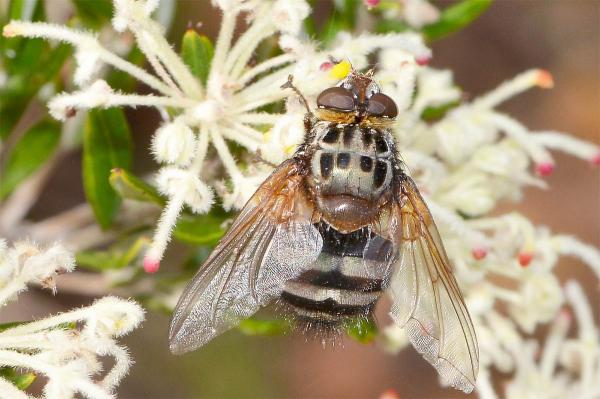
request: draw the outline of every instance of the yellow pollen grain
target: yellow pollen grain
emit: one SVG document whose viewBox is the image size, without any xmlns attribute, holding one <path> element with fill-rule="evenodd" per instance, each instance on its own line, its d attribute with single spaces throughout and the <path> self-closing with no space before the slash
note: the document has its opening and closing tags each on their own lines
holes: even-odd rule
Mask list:
<svg viewBox="0 0 600 399">
<path fill-rule="evenodd" d="M 351 69 L 351 65 L 349 61 L 345 60 L 337 64 L 332 67 L 329 73 L 330 77 L 331 77 L 338 80 L 343 79 L 350 73 Z"/>
</svg>

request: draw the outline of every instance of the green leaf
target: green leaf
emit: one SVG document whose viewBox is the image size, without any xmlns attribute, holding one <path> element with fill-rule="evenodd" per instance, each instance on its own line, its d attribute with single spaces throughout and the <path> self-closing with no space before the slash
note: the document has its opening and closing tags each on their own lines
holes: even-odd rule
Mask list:
<svg viewBox="0 0 600 399">
<path fill-rule="evenodd" d="M 189 66 L 192 73 L 205 85 L 207 80 L 214 52 L 213 46 L 209 38 L 199 34 L 192 29 L 188 29 L 185 33 L 182 40 L 182 57 L 185 63 Z"/>
<path fill-rule="evenodd" d="M 79 267 L 96 271 L 99 271 L 122 268 L 119 260 L 121 254 L 114 254 L 107 251 L 81 251 L 76 254 L 76 262 Z"/>
<path fill-rule="evenodd" d="M 376 337 L 378 329 L 376 323 L 372 317 L 365 318 L 361 317 L 351 321 L 346 324 L 346 332 L 348 336 L 360 343 L 365 344 L 372 342 Z"/>
<path fill-rule="evenodd" d="M 381 33 L 394 32 L 398 33 L 403 32 L 409 29 L 408 25 L 401 21 L 393 20 L 380 20 L 377 24 L 375 29 L 377 33 Z"/>
<path fill-rule="evenodd" d="M 14 51 L 15 56 L 7 63 L 2 60 L 7 72 L 8 80 L 0 90 L 0 139 L 7 137 L 22 115 L 31 100 L 43 85 L 55 77 L 72 51 L 68 45 L 60 44 L 53 48 L 41 39 L 24 40 Z"/>
<path fill-rule="evenodd" d="M 460 105 L 460 101 L 456 100 L 448 103 L 437 106 L 429 106 L 424 109 L 421 115 L 421 119 L 429 122 L 436 121 L 444 117 L 447 112 Z"/>
<path fill-rule="evenodd" d="M 4 331 L 11 328 L 30 323 L 30 321 L 18 321 L 14 322 L 2 323 L 0 325 L 0 332 Z M 78 326 L 76 322 L 70 322 L 68 323 L 64 323 L 60 324 L 53 328 L 51 328 L 51 330 L 58 329 L 74 329 Z"/>
<path fill-rule="evenodd" d="M 37 170 L 49 159 L 55 150 L 59 142 L 61 133 L 60 124 L 49 120 L 45 120 L 35 125 L 27 131 L 15 145 L 9 154 L 0 180 L 0 199 L 4 198 L 13 191 L 16 187 Z"/>
<path fill-rule="evenodd" d="M 309 37 L 315 37 L 320 41 L 326 44 L 334 39 L 340 31 L 345 30 L 349 31 L 353 30 L 356 24 L 357 9 L 364 6 L 358 0 L 337 0 L 333 2 L 333 9 L 331 15 L 326 16 L 324 25 L 319 30 L 315 22 L 315 18 L 306 18 L 304 21 L 304 27 Z M 308 1 L 313 9 L 317 6 L 318 1 Z"/>
<path fill-rule="evenodd" d="M 113 10 L 110 0 L 73 0 L 78 15 L 86 25 L 92 28 L 97 29 L 101 28 L 105 23 L 109 22 L 112 16 Z"/>
<path fill-rule="evenodd" d="M 271 336 L 282 335 L 289 331 L 291 327 L 289 322 L 285 320 L 279 319 L 264 320 L 264 319 L 249 318 L 242 321 L 237 327 L 243 334 L 253 336 Z"/>
<path fill-rule="evenodd" d="M 132 264 L 149 243 L 149 239 L 145 237 L 140 237 L 129 246 L 117 245 L 108 250 L 94 251 L 81 251 L 76 254 L 76 261 L 78 266 L 92 270 L 99 271 L 103 271 L 113 269 L 119 269 Z"/>
<path fill-rule="evenodd" d="M 117 107 L 104 110 L 89 110 L 84 129 L 82 172 L 84 189 L 86 197 L 92 208 L 99 225 L 105 229 L 111 225 L 120 205 L 121 199 L 111 186 L 109 179 L 111 170 L 115 168 L 129 168 L 131 161 L 131 138 L 128 124 L 122 110 Z"/>
<path fill-rule="evenodd" d="M 116 168 L 111 170 L 109 181 L 113 189 L 123 198 L 147 202 L 153 202 L 163 207 L 167 201 L 160 195 L 156 189 L 127 170 L 120 168 Z"/>
<path fill-rule="evenodd" d="M 17 387 L 18 389 L 23 390 L 27 389 L 34 381 L 36 378 L 36 374 L 29 372 L 25 373 L 17 372 L 14 368 L 8 367 L 0 367 L 0 377 L 1 377 L 7 380 Z"/>
<path fill-rule="evenodd" d="M 35 21 L 43 21 L 45 18 L 44 6 L 42 1 L 38 0 L 8 0 L 8 7 L 0 7 L 0 28 L 12 20 Z M 7 68 L 7 64 L 10 64 L 11 60 L 17 56 L 14 50 L 24 41 L 28 40 L 21 37 L 6 38 L 0 33 L 0 57 L 4 68 Z"/>
<path fill-rule="evenodd" d="M 448 7 L 443 10 L 439 20 L 433 24 L 425 26 L 422 31 L 426 38 L 431 41 L 442 38 L 467 26 L 484 12 L 491 5 L 493 0 L 463 0 L 458 3 Z"/>
<path fill-rule="evenodd" d="M 20 37 L 7 38 L 0 34 L 0 63 L 7 77 L 6 81 L 0 88 L 0 140 L 7 137 L 21 117 L 34 95 L 39 91 L 40 87 L 56 76 L 72 49 L 66 44 L 59 44 L 53 47 L 49 42 L 42 39 L 32 39 Z M 1 26 L 10 20 L 26 20 L 41 21 L 45 19 L 44 6 L 43 1 L 13 0 L 9 2 L 7 13 L 2 15 Z"/>
<path fill-rule="evenodd" d="M 173 235 L 177 240 L 187 243 L 197 245 L 216 245 L 226 231 L 222 226 L 223 222 L 229 216 L 225 215 L 218 215 L 214 212 L 205 215 L 193 216 L 185 215 L 180 218 L 174 230 Z"/>
</svg>

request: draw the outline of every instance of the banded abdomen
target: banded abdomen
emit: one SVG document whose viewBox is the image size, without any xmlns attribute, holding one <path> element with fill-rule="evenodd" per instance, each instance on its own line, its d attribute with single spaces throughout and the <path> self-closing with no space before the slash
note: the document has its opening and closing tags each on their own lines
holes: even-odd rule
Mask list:
<svg viewBox="0 0 600 399">
<path fill-rule="evenodd" d="M 322 252 L 314 263 L 298 277 L 288 282 L 281 296 L 282 301 L 287 304 L 300 319 L 322 323 L 337 324 L 350 317 L 369 316 L 387 283 L 389 262 L 392 251 L 391 243 L 369 231 L 366 227 L 348 234 L 342 234 L 323 222 L 318 225 L 323 241 Z"/>
</svg>

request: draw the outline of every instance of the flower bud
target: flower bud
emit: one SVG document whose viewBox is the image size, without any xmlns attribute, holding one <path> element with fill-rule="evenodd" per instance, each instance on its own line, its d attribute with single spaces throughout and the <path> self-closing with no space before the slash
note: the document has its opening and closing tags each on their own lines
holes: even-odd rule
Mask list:
<svg viewBox="0 0 600 399">
<path fill-rule="evenodd" d="M 195 145 L 195 137 L 190 127 L 180 121 L 176 120 L 164 125 L 157 130 L 152 141 L 152 151 L 157 161 L 161 162 L 182 165 L 188 165 L 192 158 Z"/>
</svg>

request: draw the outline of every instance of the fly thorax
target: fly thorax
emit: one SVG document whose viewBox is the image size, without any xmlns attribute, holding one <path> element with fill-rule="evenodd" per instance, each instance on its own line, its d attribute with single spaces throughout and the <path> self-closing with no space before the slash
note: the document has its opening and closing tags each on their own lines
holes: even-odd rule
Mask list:
<svg viewBox="0 0 600 399">
<path fill-rule="evenodd" d="M 393 140 L 390 131 L 361 126 L 357 124 L 339 124 L 327 122 L 319 122 L 314 127 L 313 156 L 311 162 L 311 175 L 308 181 L 315 194 L 317 204 L 326 218 L 335 225 L 336 219 L 344 219 L 339 222 L 356 220 L 357 226 L 362 224 L 377 212 L 377 201 L 388 189 L 392 181 L 393 165 Z"/>
</svg>

